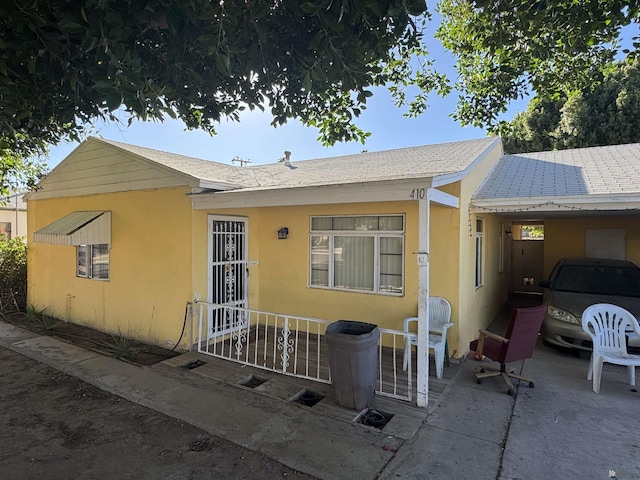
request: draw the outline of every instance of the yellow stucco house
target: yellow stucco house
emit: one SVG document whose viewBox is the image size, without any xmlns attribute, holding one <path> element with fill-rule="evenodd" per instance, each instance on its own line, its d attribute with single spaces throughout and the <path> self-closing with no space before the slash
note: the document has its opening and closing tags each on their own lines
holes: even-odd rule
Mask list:
<svg viewBox="0 0 640 480">
<path fill-rule="evenodd" d="M 243 268 L 235 286 L 236 299 L 255 309 L 332 320 L 344 318 L 369 321 L 391 328 L 402 329 L 403 318 L 417 314 L 419 204 L 433 188 L 459 200 L 457 208 L 430 202 L 430 262 L 431 294 L 445 296 L 452 303 L 455 329 L 451 331 L 450 350 L 459 352 L 475 332 L 498 309 L 506 294 L 499 272 L 487 267 L 482 284 L 500 286 L 478 289 L 474 283 L 475 219 L 469 216 L 469 200 L 483 179 L 502 154 L 500 139 L 494 138 L 298 162 L 287 161 L 255 167 L 237 167 L 90 137 L 57 166 L 28 197 L 30 239 L 35 241 L 29 252 L 29 302 L 40 307 L 50 307 L 60 318 L 163 345 L 174 345 L 180 334 L 185 303 L 194 300 L 227 301 L 212 270 L 215 228 L 240 229 L 247 248 L 241 252 Z M 369 245 L 380 257 L 368 257 L 363 278 L 343 279 L 341 286 L 328 280 L 328 263 L 319 259 L 330 248 L 337 249 L 334 231 L 343 231 L 342 239 Z M 485 245 L 486 266 L 495 264 L 495 245 Z M 500 227 L 496 220 L 487 219 L 486 232 Z M 287 239 L 278 239 L 278 230 L 287 227 Z M 379 265 L 385 257 L 390 264 L 387 272 Z M 372 228 L 367 222 L 386 224 Z"/>
<path fill-rule="evenodd" d="M 349 319 L 376 324 L 390 332 L 402 330 L 405 317 L 420 316 L 420 338 L 427 336 L 426 297 L 443 296 L 451 302 L 453 326 L 447 334 L 452 358 L 467 354 L 469 342 L 490 322 L 513 290 L 536 294 L 537 283 L 560 257 L 594 255 L 616 238 L 618 255 L 640 262 L 640 178 L 638 145 L 504 156 L 499 137 L 303 161 L 291 161 L 288 152 L 280 163 L 247 167 L 232 166 L 91 137 L 64 159 L 28 196 L 28 302 L 38 308 L 47 308 L 65 320 L 167 347 L 177 344 L 184 350 L 209 339 L 205 331 L 222 328 L 237 359 L 250 352 L 241 348 L 250 333 L 231 328 L 251 311 L 258 325 L 268 325 L 271 311 L 285 320 L 272 328 L 286 336 L 275 341 L 285 371 L 289 363 L 289 336 L 292 321 L 296 332 L 310 331 L 309 318 L 328 322 Z M 544 225 L 544 241 L 532 242 L 522 238 L 522 227 L 529 225 Z M 418 404 L 425 404 L 428 380 L 418 360 Z M 403 347 L 389 339 L 385 344 L 394 351 Z M 427 350 L 419 347 L 418 358 L 427 360 Z M 218 305 L 231 309 L 221 317 Z"/>
</svg>

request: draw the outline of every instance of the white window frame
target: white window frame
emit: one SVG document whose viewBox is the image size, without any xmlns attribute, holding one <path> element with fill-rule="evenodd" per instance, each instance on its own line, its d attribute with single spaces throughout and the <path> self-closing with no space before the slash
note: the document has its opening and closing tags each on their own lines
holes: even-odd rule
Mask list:
<svg viewBox="0 0 640 480">
<path fill-rule="evenodd" d="M 76 245 L 76 276 L 79 278 L 84 278 L 102 281 L 108 281 L 110 278 L 110 245 L 106 244 L 98 244 L 94 245 Z M 99 270 L 94 268 L 94 247 L 106 247 L 107 255 L 107 273 L 106 277 L 102 277 L 96 276 L 94 270 Z M 80 258 L 81 251 L 85 253 L 86 264 L 83 272 L 81 271 Z"/>
<path fill-rule="evenodd" d="M 475 247 L 475 288 L 479 288 L 483 286 L 483 274 L 484 260 L 483 243 L 485 226 L 483 217 L 476 217 L 476 224 Z"/>
<path fill-rule="evenodd" d="M 308 284 L 310 288 L 326 289 L 347 292 L 362 293 L 391 296 L 404 296 L 405 266 L 405 241 L 406 219 L 404 214 L 366 214 L 364 215 L 350 215 L 316 216 L 310 217 L 309 243 L 309 267 Z M 373 268 L 373 290 L 335 287 L 334 282 L 334 244 L 335 238 L 344 236 L 359 237 L 374 237 Z M 402 217 L 402 230 L 337 230 L 313 229 L 313 220 L 320 218 L 343 218 L 346 217 Z M 401 283 L 399 292 L 385 291 L 380 290 L 380 238 L 396 238 L 401 240 Z M 313 237 L 324 236 L 329 236 L 328 255 L 328 285 L 318 285 L 312 283 L 312 247 Z"/>
<path fill-rule="evenodd" d="M 505 231 L 504 226 L 501 222 L 500 227 L 500 232 L 498 238 L 498 272 L 503 274 L 504 268 L 504 258 L 505 236 Z"/>
</svg>

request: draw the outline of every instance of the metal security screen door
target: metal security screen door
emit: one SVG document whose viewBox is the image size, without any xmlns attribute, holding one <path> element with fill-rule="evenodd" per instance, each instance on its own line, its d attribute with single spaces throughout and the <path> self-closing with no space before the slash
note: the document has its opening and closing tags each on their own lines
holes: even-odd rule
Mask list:
<svg viewBox="0 0 640 480">
<path fill-rule="evenodd" d="M 246 325 L 246 320 L 240 311 L 219 308 L 214 305 L 223 305 L 243 308 L 247 308 L 247 286 L 248 282 L 247 255 L 247 220 L 236 217 L 227 217 L 209 216 L 209 276 L 208 280 L 210 296 L 209 300 L 213 305 L 208 316 L 208 338 L 216 337 L 237 331 Z"/>
</svg>

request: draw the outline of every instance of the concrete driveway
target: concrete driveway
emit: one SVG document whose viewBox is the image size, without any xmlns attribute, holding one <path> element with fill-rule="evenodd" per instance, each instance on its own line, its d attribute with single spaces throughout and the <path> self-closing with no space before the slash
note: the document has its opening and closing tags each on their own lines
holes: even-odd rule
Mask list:
<svg viewBox="0 0 640 480">
<path fill-rule="evenodd" d="M 578 479 L 640 479 L 640 397 L 635 387 L 628 385 L 627 367 L 605 364 L 600 393 L 593 393 L 591 381 L 586 380 L 588 360 L 571 353 L 542 345 L 540 341 L 532 359 L 512 364 L 515 370 L 535 380 L 535 388 L 530 388 L 524 382 L 517 388 L 515 398 L 506 394 L 506 387 L 500 378 L 486 379 L 482 385 L 476 384 L 474 375 L 483 363 L 471 358 L 462 364 L 451 387 L 412 441 L 403 446 L 385 469 L 381 477 L 385 479 L 468 478 L 481 479 L 546 479 L 555 478 Z"/>
</svg>

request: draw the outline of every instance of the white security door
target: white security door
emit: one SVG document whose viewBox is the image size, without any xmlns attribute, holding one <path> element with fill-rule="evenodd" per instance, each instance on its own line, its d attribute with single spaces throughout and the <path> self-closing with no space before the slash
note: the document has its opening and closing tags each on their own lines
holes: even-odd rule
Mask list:
<svg viewBox="0 0 640 480">
<path fill-rule="evenodd" d="M 217 305 L 241 308 L 247 308 L 248 271 L 247 264 L 247 220 L 239 217 L 209 216 L 209 280 L 210 302 Z M 245 326 L 244 316 L 243 312 L 232 308 L 224 308 L 213 306 L 209 316 L 209 338 L 234 332 Z"/>
</svg>

